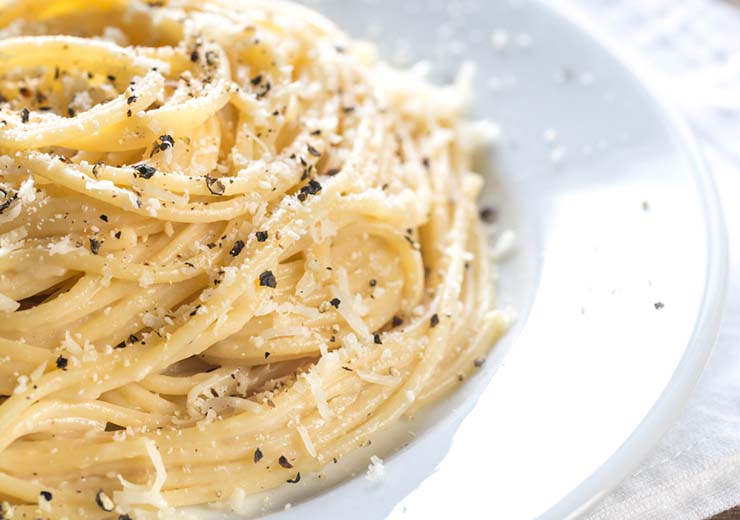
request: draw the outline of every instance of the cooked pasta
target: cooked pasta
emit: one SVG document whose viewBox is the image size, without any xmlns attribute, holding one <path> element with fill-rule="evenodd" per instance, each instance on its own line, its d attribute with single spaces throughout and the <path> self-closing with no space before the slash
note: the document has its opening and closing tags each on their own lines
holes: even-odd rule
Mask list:
<svg viewBox="0 0 740 520">
<path fill-rule="evenodd" d="M 463 117 L 464 81 L 445 87 L 433 87 L 415 72 L 394 70 L 376 61 L 371 47 L 355 42 L 311 10 L 289 3 L 260 1 L 0 0 L 0 518 L 146 518 L 158 510 L 211 502 L 300 482 L 364 443 L 393 422 L 459 384 L 481 361 L 506 326 L 504 314 L 494 309 L 492 277 L 475 203 L 483 179 L 469 170 L 474 139 Z"/>
</svg>

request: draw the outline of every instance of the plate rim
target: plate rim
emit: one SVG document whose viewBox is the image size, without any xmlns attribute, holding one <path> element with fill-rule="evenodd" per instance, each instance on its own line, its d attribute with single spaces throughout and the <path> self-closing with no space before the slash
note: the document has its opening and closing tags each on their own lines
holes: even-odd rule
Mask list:
<svg viewBox="0 0 740 520">
<path fill-rule="evenodd" d="M 591 474 L 556 503 L 538 516 L 542 519 L 572 518 L 585 513 L 610 491 L 617 487 L 646 457 L 660 439 L 676 421 L 683 410 L 701 376 L 713 350 L 719 333 L 725 307 L 729 269 L 729 257 L 727 231 L 721 203 L 712 172 L 687 121 L 661 94 L 644 60 L 640 58 L 600 27 L 579 8 L 564 0 L 533 0 L 539 7 L 549 11 L 563 22 L 575 27 L 611 56 L 650 98 L 669 130 L 675 132 L 680 148 L 688 160 L 696 184 L 704 218 L 707 238 L 707 261 L 705 267 L 706 280 L 698 313 L 688 342 L 679 362 L 670 379 L 649 411 L 623 443 Z"/>
</svg>

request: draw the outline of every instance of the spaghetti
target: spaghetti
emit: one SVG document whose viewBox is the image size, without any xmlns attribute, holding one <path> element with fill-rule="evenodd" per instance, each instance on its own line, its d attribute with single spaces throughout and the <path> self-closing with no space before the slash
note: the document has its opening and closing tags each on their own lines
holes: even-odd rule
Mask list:
<svg viewBox="0 0 740 520">
<path fill-rule="evenodd" d="M 245 1 L 0 0 L 0 518 L 144 518 L 160 509 L 206 503 L 295 483 L 366 442 L 374 434 L 457 384 L 478 365 L 507 322 L 493 306 L 491 275 L 474 203 L 483 180 L 470 171 L 469 125 L 462 120 L 463 86 L 433 87 L 415 73 L 393 70 L 376 62 L 370 47 L 353 42 L 318 14 L 290 3 Z"/>
</svg>

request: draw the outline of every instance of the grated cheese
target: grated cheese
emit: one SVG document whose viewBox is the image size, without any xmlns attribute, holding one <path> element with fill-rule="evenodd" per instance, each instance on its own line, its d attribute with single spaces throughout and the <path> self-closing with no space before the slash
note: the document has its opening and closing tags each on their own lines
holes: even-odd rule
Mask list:
<svg viewBox="0 0 740 520">
<path fill-rule="evenodd" d="M 317 404 L 318 410 L 323 419 L 328 419 L 334 415 L 328 405 L 325 393 L 323 389 L 321 381 L 315 371 L 311 371 L 305 375 L 306 380 L 308 383 Z"/>
<path fill-rule="evenodd" d="M 304 305 L 291 303 L 289 302 L 285 302 L 277 306 L 277 310 L 282 313 L 288 314 L 291 313 L 299 314 L 308 318 L 312 319 L 317 318 L 320 312 L 314 307 L 309 307 Z"/>
<path fill-rule="evenodd" d="M 70 237 L 66 236 L 60 241 L 52 243 L 48 245 L 49 253 L 52 256 L 58 254 L 66 254 L 77 250 L 77 246 L 73 244 Z"/>
<path fill-rule="evenodd" d="M 24 226 L 20 226 L 0 235 L 0 257 L 5 255 L 22 247 L 24 239 L 28 236 L 28 232 Z"/>
<path fill-rule="evenodd" d="M 150 216 L 156 218 L 158 214 L 159 209 L 161 209 L 161 203 L 158 199 L 154 198 L 148 198 L 147 201 L 146 208 Z"/>
<path fill-rule="evenodd" d="M 307 451 L 311 457 L 316 458 L 317 454 L 315 447 L 312 441 L 306 428 L 301 425 L 297 425 L 297 430 L 305 446 Z"/>
<path fill-rule="evenodd" d="M 162 326 L 162 319 L 151 313 L 147 311 L 142 314 L 141 319 L 143 325 L 152 329 L 157 329 Z"/>
<path fill-rule="evenodd" d="M 0 294 L 0 312 L 14 312 L 20 307 L 20 303 L 8 297 L 1 293 Z"/>
<path fill-rule="evenodd" d="M 499 237 L 494 245 L 491 249 L 490 253 L 493 258 L 497 260 L 500 260 L 504 258 L 514 250 L 516 234 L 511 230 L 504 230 Z"/>
<path fill-rule="evenodd" d="M 20 375 L 17 379 L 18 383 L 13 392 L 15 394 L 19 394 L 24 393 L 27 389 L 27 387 L 29 380 L 28 376 L 24 375 Z"/>
<path fill-rule="evenodd" d="M 368 467 L 368 470 L 366 475 L 366 479 L 372 482 L 377 482 L 383 479 L 384 473 L 384 467 L 383 460 L 379 457 L 373 455 L 370 459 L 371 463 Z"/>
<path fill-rule="evenodd" d="M 30 204 L 36 200 L 36 193 L 35 188 L 34 181 L 33 177 L 29 176 L 26 180 L 22 182 L 18 191 L 18 196 L 21 201 L 25 204 Z"/>
<path fill-rule="evenodd" d="M 65 337 L 61 343 L 61 347 L 69 352 L 77 354 L 83 352 L 83 350 L 79 344 L 74 340 L 68 330 L 65 333 Z"/>
<path fill-rule="evenodd" d="M 133 208 L 138 208 L 138 202 L 135 194 L 127 190 L 117 187 L 111 180 L 96 180 L 90 179 L 85 181 L 85 190 L 96 191 L 103 191 L 110 192 L 113 194 L 124 196 L 128 198 Z"/>
<path fill-rule="evenodd" d="M 154 282 L 154 276 L 152 272 L 148 271 L 145 271 L 141 276 L 139 280 L 139 285 L 142 287 L 147 287 L 151 286 Z"/>
<path fill-rule="evenodd" d="M 342 303 L 337 310 L 338 312 L 347 323 L 357 334 L 363 340 L 368 341 L 370 337 L 369 331 L 355 306 L 356 303 L 349 290 L 349 286 L 346 269 L 342 268 L 337 272 L 338 280 L 338 286 L 331 286 L 332 295 L 340 299 Z"/>
<path fill-rule="evenodd" d="M 155 443 L 150 439 L 142 439 L 147 453 L 155 470 L 155 478 L 150 489 L 145 486 L 132 483 L 128 481 L 118 474 L 117 477 L 123 487 L 123 491 L 115 491 L 113 499 L 115 503 L 122 506 L 141 505 L 150 505 L 162 509 L 167 508 L 168 504 L 162 495 L 161 490 L 166 480 L 167 476 L 166 470 L 161 455 L 157 449 Z"/>
</svg>

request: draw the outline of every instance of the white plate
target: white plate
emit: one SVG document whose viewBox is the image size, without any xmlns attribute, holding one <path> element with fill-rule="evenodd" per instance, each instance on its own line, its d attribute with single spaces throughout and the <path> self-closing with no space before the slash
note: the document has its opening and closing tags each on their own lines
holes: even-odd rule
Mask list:
<svg viewBox="0 0 740 520">
<path fill-rule="evenodd" d="M 339 519 L 420 518 L 563 518 L 584 508 L 632 470 L 678 414 L 706 360 L 717 331 L 725 285 L 726 249 L 722 219 L 711 179 L 684 125 L 667 111 L 605 41 L 568 15 L 535 1 L 436 0 L 374 1 L 323 0 L 312 3 L 355 36 L 380 42 L 383 56 L 411 60 L 430 58 L 439 77 L 449 79 L 465 57 L 479 64 L 474 115 L 500 122 L 503 139 L 489 158 L 499 174 L 491 175 L 486 200 L 496 200 L 502 215 L 500 229 L 513 228 L 517 234 L 516 253 L 500 267 L 499 304 L 512 306 L 520 316 L 515 327 L 497 347 L 480 373 L 440 404 L 362 451 L 322 483 L 326 488 L 352 466 L 358 476 L 315 495 L 315 483 L 289 487 L 289 498 L 272 496 L 269 503 L 277 507 L 283 499 L 299 503 L 270 517 L 279 520 L 310 518 Z M 364 470 L 372 453 L 386 457 L 385 478 L 376 485 L 364 479 Z M 556 142 L 545 141 L 546 130 L 555 129 Z M 551 160 L 564 152 L 561 163 Z"/>
</svg>

